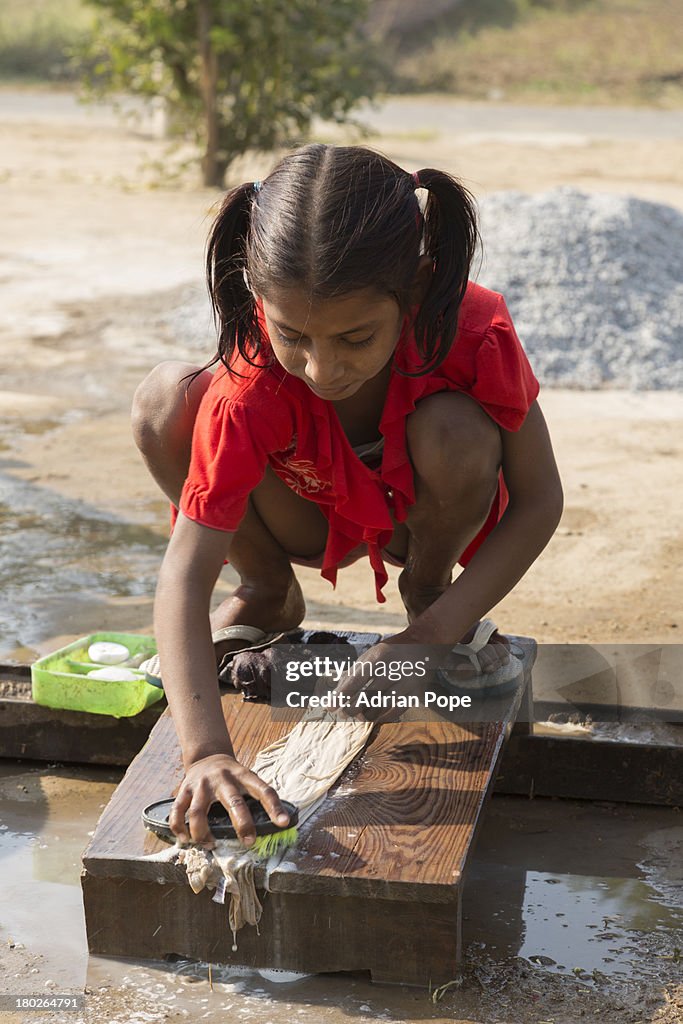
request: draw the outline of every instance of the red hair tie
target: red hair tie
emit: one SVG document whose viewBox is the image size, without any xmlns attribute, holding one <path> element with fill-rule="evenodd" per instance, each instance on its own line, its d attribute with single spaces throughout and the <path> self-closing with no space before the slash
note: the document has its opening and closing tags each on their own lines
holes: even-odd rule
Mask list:
<svg viewBox="0 0 683 1024">
<path fill-rule="evenodd" d="M 422 187 L 419 177 L 419 171 L 414 171 L 416 172 L 412 172 L 411 176 L 413 180 L 415 189 Z"/>
</svg>

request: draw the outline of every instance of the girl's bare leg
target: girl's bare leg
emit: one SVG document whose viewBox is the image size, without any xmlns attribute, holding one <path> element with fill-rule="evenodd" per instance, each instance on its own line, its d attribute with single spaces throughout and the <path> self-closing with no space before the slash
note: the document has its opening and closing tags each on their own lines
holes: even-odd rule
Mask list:
<svg viewBox="0 0 683 1024">
<path fill-rule="evenodd" d="M 231 542 L 230 561 L 240 576 L 240 584 L 232 595 L 211 614 L 212 630 L 231 624 L 249 624 L 268 631 L 284 631 L 298 627 L 305 614 L 303 595 L 290 563 L 290 556 L 313 557 L 325 548 L 327 533 L 327 522 L 317 506 L 293 493 L 269 468 L 263 480 L 253 492 L 245 515 Z M 199 404 L 211 380 L 211 374 L 205 370 L 188 386 L 187 375 L 196 372 L 196 367 L 177 362 L 168 362 L 158 365 L 139 387 L 134 398 L 132 414 L 134 437 L 151 474 L 172 503 L 177 506 L 190 463 L 192 429 Z M 217 645 L 218 660 L 229 650 L 244 646 L 244 642 L 234 641 Z"/>
<path fill-rule="evenodd" d="M 415 477 L 416 501 L 409 511 L 404 529 L 395 533 L 389 548 L 405 560 L 405 568 L 399 579 L 399 589 L 411 622 L 437 599 L 450 584 L 453 569 L 462 553 L 484 524 L 496 493 L 502 453 L 499 429 L 474 400 L 460 392 L 437 393 L 421 401 L 407 421 L 407 442 Z"/>
</svg>

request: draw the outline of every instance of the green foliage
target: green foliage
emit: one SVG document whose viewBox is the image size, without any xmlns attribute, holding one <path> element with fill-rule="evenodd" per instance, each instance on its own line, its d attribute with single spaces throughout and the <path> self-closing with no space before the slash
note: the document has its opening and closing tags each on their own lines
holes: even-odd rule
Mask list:
<svg viewBox="0 0 683 1024">
<path fill-rule="evenodd" d="M 359 99 L 371 96 L 378 84 L 378 72 L 368 44 L 358 27 L 367 11 L 366 0 L 209 0 L 210 42 L 216 63 L 215 90 L 218 141 L 215 155 L 220 179 L 233 159 L 251 149 L 268 150 L 303 140 L 315 115 L 342 123 Z M 194 139 L 204 148 L 207 143 L 206 106 L 203 92 L 199 21 L 200 0 L 88 0 L 98 13 L 91 43 L 79 54 L 86 67 L 86 83 L 94 93 L 126 92 L 146 97 L 164 97 L 175 132 Z"/>
<path fill-rule="evenodd" d="M 73 75 L 67 52 L 87 36 L 91 17 L 79 0 L 60 0 L 59 4 L 42 0 L 1 0 L 0 5 L 0 79 L 68 81 Z"/>
</svg>

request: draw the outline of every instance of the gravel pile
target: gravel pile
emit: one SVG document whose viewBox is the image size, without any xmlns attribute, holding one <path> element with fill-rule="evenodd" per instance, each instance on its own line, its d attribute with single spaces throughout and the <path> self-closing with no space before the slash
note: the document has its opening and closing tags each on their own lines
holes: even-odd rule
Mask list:
<svg viewBox="0 0 683 1024">
<path fill-rule="evenodd" d="M 484 255 L 477 281 L 503 294 L 538 378 L 546 385 L 588 388 L 683 389 L 683 215 L 671 207 L 626 196 L 584 193 L 572 188 L 560 188 L 532 196 L 518 192 L 496 192 L 479 201 Z"/>
<path fill-rule="evenodd" d="M 186 356 L 191 356 L 204 363 L 215 354 L 217 342 L 216 330 L 214 325 L 212 309 L 205 283 L 200 281 L 182 286 L 172 307 L 163 313 L 158 319 L 170 344 L 168 358 L 182 358 L 183 348 Z"/>
</svg>

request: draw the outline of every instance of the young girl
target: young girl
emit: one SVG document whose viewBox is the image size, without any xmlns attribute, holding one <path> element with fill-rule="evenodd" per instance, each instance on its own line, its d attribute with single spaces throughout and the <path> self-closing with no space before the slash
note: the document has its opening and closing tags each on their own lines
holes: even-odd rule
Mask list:
<svg viewBox="0 0 683 1024">
<path fill-rule="evenodd" d="M 471 640 L 480 618 L 509 592 L 545 547 L 561 516 L 562 492 L 546 424 L 537 402 L 538 386 L 501 297 L 467 280 L 478 236 L 471 195 L 452 176 L 430 168 L 411 174 L 373 151 L 315 144 L 286 156 L 262 183 L 245 183 L 227 194 L 211 233 L 207 256 L 208 281 L 219 330 L 217 372 L 169 362 L 157 367 L 137 391 L 134 406 L 135 438 L 156 481 L 179 512 L 159 577 L 155 608 L 155 628 L 165 687 L 183 753 L 185 772 L 169 823 L 180 838 L 211 842 L 206 811 L 215 800 L 223 803 L 246 846 L 256 837 L 243 794 L 259 798 L 277 825 L 288 821 L 276 793 L 235 760 L 220 706 L 215 665 L 225 654 L 301 624 L 306 606 L 291 564 L 316 565 L 333 584 L 339 568 L 368 555 L 379 601 L 387 578 L 384 563 L 400 564 L 399 590 L 407 615 L 407 628 L 368 653 L 381 658 L 401 643 L 453 645 Z M 242 580 L 234 594 L 209 616 L 210 595 L 226 557 Z M 478 656 L 482 672 L 493 670 L 509 657 L 497 633 Z M 423 217 L 416 192 L 428 193 Z M 455 563 L 465 567 L 452 583 Z"/>
</svg>

